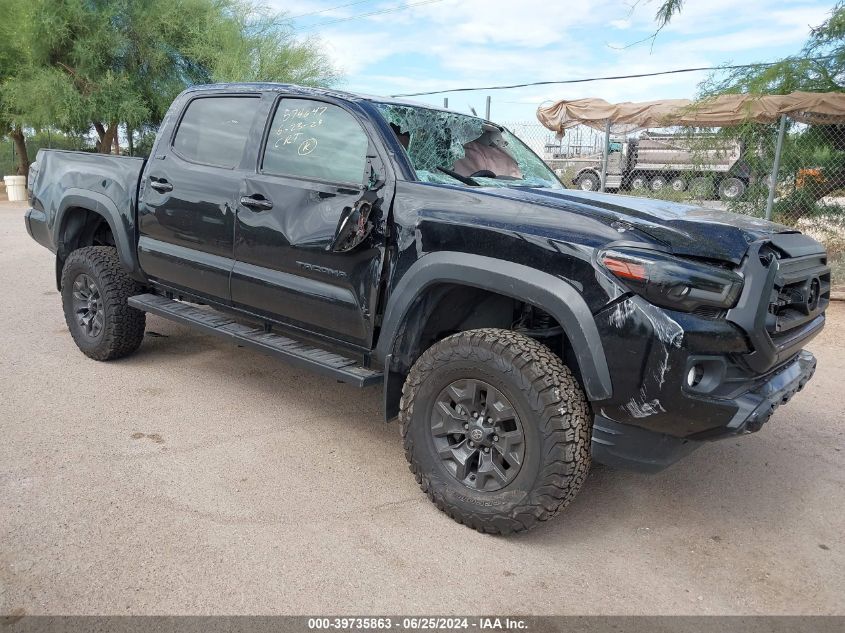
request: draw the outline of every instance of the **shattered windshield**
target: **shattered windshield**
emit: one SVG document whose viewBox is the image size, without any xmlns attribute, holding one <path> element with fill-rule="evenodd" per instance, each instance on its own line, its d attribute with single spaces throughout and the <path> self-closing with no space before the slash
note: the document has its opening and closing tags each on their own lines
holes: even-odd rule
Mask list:
<svg viewBox="0 0 845 633">
<path fill-rule="evenodd" d="M 477 117 L 421 107 L 383 103 L 376 103 L 377 107 L 407 152 L 420 181 L 453 184 L 457 182 L 474 186 L 515 186 L 553 188 L 564 188 L 545 163 L 523 143 L 507 130 L 491 124 Z"/>
</svg>

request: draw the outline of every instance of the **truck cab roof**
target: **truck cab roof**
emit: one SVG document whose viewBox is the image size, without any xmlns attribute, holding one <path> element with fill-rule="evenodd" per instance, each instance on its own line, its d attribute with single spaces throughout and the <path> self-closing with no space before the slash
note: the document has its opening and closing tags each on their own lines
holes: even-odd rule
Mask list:
<svg viewBox="0 0 845 633">
<path fill-rule="evenodd" d="M 234 82 L 230 83 L 205 84 L 193 86 L 187 89 L 182 94 L 206 91 L 284 92 L 304 96 L 321 96 L 355 102 L 366 102 L 423 108 L 437 111 L 452 112 L 450 110 L 433 105 L 406 99 L 345 91 L 328 88 L 305 86 L 274 82 Z"/>
</svg>

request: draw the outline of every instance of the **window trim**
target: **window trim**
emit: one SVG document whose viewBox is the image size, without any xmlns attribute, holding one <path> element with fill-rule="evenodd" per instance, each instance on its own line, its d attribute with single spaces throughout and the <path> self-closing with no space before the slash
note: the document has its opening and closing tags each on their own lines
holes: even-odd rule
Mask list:
<svg viewBox="0 0 845 633">
<path fill-rule="evenodd" d="M 370 134 L 359 116 L 343 104 L 329 99 L 322 98 L 318 95 L 301 95 L 285 93 L 276 96 L 265 124 L 265 128 L 257 157 L 256 173 L 265 176 L 317 183 L 332 186 L 361 189 L 366 189 L 366 173 L 367 167 L 371 162 L 369 158 L 371 154 L 379 154 Z M 334 106 L 349 114 L 358 125 L 367 140 L 367 149 L 365 154 L 364 168 L 361 174 L 361 182 L 334 180 L 268 171 L 264 170 L 264 161 L 267 147 L 272 130 L 274 120 L 280 106 L 286 100 L 312 101 Z"/>
<path fill-rule="evenodd" d="M 169 151 L 181 159 L 191 164 L 233 171 L 240 169 L 250 140 L 250 133 L 255 123 L 257 115 L 260 113 L 260 94 L 250 94 L 239 92 L 228 93 L 228 92 L 220 93 L 197 95 L 190 98 L 182 109 L 171 136 L 169 144 Z M 190 107 L 195 101 L 203 99 L 212 99 L 216 98 L 232 98 L 255 99 L 259 102 L 253 114 L 246 140 L 239 161 L 233 166 L 222 165 L 198 161 L 187 157 L 177 150 L 175 146 L 175 141 L 184 119 Z"/>
</svg>

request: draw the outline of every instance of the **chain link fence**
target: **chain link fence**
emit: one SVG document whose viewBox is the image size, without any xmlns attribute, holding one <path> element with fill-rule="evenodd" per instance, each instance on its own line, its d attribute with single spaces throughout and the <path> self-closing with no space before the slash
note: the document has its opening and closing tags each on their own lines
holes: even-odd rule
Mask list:
<svg viewBox="0 0 845 633">
<path fill-rule="evenodd" d="M 730 211 L 772 220 L 799 229 L 824 243 L 830 253 L 836 279 L 845 281 L 845 125 L 807 125 L 784 117 L 775 124 L 744 124 L 740 126 L 711 129 L 668 128 L 642 131 L 628 135 L 610 135 L 605 173 L 606 188 L 608 192 L 674 201 Z M 502 123 L 541 156 L 567 186 L 587 190 L 600 190 L 606 137 L 604 133 L 583 125 L 569 129 L 561 139 L 538 122 L 519 121 Z"/>
<path fill-rule="evenodd" d="M 86 134 L 70 134 L 55 130 L 45 129 L 41 130 L 26 130 L 27 152 L 30 162 L 35 161 L 39 149 L 57 149 L 92 152 L 96 152 L 96 134 L 92 131 Z M 155 140 L 156 128 L 145 128 L 140 130 L 133 130 L 133 142 L 130 147 L 126 134 L 122 133 L 119 137 L 122 154 L 147 157 Z M 14 144 L 9 137 L 2 137 L 0 141 L 0 182 L 4 175 L 13 175 L 17 173 L 18 167 L 18 158 Z"/>
</svg>

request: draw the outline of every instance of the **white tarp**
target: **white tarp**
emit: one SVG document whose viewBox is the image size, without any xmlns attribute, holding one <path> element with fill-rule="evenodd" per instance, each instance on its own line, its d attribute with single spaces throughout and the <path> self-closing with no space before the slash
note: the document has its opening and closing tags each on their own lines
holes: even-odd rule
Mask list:
<svg viewBox="0 0 845 633">
<path fill-rule="evenodd" d="M 845 124 L 845 93 L 819 93 L 795 92 L 787 95 L 764 95 L 730 94 L 695 102 L 684 99 L 676 99 L 612 104 L 598 98 L 563 100 L 538 108 L 537 118 L 546 127 L 562 136 L 565 130 L 576 125 L 585 125 L 603 131 L 608 120 L 614 133 L 627 133 L 639 129 L 676 126 L 713 127 L 735 126 L 747 122 L 774 123 L 784 114 L 799 122 L 818 124 Z"/>
</svg>

